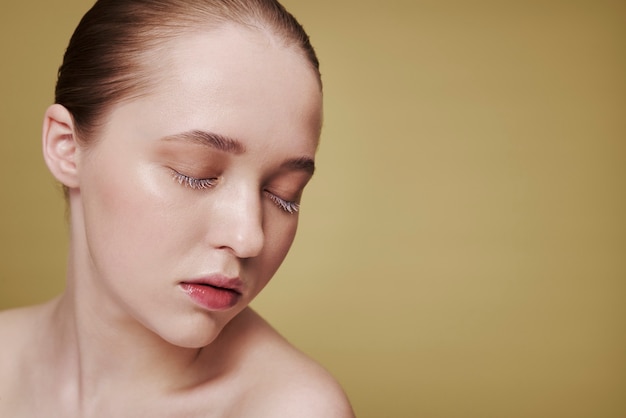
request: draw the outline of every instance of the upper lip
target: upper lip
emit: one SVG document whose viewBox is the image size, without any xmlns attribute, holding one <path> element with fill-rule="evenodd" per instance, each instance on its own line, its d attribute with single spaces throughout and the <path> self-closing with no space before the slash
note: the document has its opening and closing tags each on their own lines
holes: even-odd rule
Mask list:
<svg viewBox="0 0 626 418">
<path fill-rule="evenodd" d="M 214 275 L 205 276 L 200 278 L 185 280 L 180 283 L 185 284 L 194 284 L 205 285 L 218 288 L 230 290 L 235 292 L 241 294 L 243 290 L 243 282 L 240 278 L 236 277 L 229 277 L 224 275 L 218 274 L 212 274 Z"/>
</svg>

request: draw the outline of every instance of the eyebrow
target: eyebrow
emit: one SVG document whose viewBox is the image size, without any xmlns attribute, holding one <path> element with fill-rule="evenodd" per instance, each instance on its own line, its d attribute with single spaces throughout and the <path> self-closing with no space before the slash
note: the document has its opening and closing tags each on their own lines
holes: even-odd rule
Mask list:
<svg viewBox="0 0 626 418">
<path fill-rule="evenodd" d="M 308 157 L 302 157 L 288 160 L 282 164 L 282 167 L 286 169 L 300 171 L 304 171 L 312 176 L 315 171 L 315 164 L 314 160 Z"/>
<path fill-rule="evenodd" d="M 235 154 L 241 154 L 245 152 L 245 146 L 240 142 L 234 139 L 213 133 L 199 130 L 192 130 L 186 132 L 170 135 L 163 138 L 164 141 L 180 141 L 197 143 L 203 145 L 209 146 L 218 150 Z"/>
<path fill-rule="evenodd" d="M 247 148 L 238 140 L 214 133 L 200 130 L 192 130 L 186 132 L 170 135 L 163 138 L 164 141 L 179 141 L 195 143 L 207 146 L 225 152 L 235 154 L 244 154 Z M 300 157 L 285 161 L 281 166 L 284 169 L 300 171 L 304 171 L 312 176 L 315 171 L 315 163 L 313 159 L 308 157 Z"/>
</svg>

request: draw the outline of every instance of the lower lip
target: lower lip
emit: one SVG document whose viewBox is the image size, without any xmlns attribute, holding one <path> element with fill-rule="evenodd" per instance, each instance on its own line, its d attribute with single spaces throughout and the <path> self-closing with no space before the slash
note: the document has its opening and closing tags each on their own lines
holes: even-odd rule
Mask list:
<svg viewBox="0 0 626 418">
<path fill-rule="evenodd" d="M 241 294 L 232 290 L 221 288 L 217 288 L 205 285 L 188 283 L 181 283 L 181 288 L 194 302 L 208 310 L 215 311 L 221 311 L 229 309 L 235 306 L 241 298 Z"/>
</svg>

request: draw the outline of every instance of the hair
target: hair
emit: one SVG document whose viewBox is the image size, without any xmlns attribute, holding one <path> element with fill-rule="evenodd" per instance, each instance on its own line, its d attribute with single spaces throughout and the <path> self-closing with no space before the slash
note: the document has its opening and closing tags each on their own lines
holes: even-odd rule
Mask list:
<svg viewBox="0 0 626 418">
<path fill-rule="evenodd" d="M 165 46 L 169 40 L 200 29 L 209 29 L 232 23 L 259 30 L 271 35 L 285 46 L 301 53 L 314 70 L 321 87 L 321 79 L 318 59 L 307 34 L 299 22 L 277 0 L 98 0 L 83 17 L 72 36 L 59 69 L 54 101 L 66 107 L 73 117 L 79 143 L 86 145 L 94 139 L 108 112 L 115 104 L 145 95 L 156 81 L 149 64 L 159 57 L 153 54 Z"/>
</svg>

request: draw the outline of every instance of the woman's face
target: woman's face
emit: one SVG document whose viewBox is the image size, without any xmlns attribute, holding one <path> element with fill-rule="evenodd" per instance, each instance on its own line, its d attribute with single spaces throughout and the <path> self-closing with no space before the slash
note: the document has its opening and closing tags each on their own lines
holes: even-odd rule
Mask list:
<svg viewBox="0 0 626 418">
<path fill-rule="evenodd" d="M 86 300 L 122 318 L 131 318 L 177 346 L 199 347 L 210 343 L 229 320 L 246 307 L 271 278 L 288 252 L 296 231 L 300 196 L 311 176 L 321 123 L 321 91 L 314 71 L 300 54 L 261 33 L 231 25 L 217 30 L 181 36 L 160 51 L 150 70 L 157 82 L 148 95 L 114 107 L 95 143 L 78 153 L 79 186 L 72 201 L 73 228 L 85 239 L 85 251 L 76 250 L 78 278 Z"/>
</svg>

